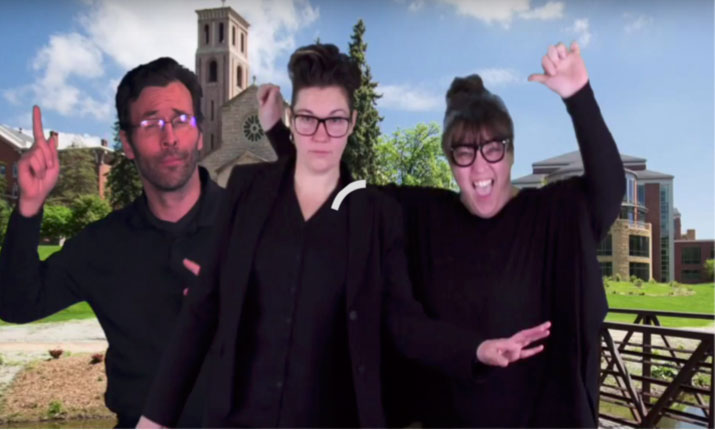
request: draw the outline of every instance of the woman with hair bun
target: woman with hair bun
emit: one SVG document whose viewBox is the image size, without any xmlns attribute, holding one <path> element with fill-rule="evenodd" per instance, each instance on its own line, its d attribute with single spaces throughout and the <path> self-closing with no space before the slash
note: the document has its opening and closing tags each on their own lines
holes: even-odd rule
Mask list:
<svg viewBox="0 0 715 430">
<path fill-rule="evenodd" d="M 518 191 L 511 182 L 515 137 L 511 116 L 500 98 L 486 90 L 479 75 L 456 78 L 447 92 L 442 146 L 460 191 L 390 185 L 380 188 L 395 198 L 403 208 L 408 259 L 414 294 L 429 316 L 466 328 L 476 329 L 487 338 L 500 338 L 511 332 L 547 320 L 553 325 L 543 353 L 505 368 L 492 368 L 480 384 L 465 382 L 404 363 L 389 361 L 386 367 L 386 406 L 391 425 L 402 425 L 418 419 L 427 427 L 597 427 L 600 329 L 608 309 L 595 250 L 618 214 L 625 187 L 625 175 L 617 147 L 599 111 L 577 43 L 569 48 L 561 44 L 550 46 L 541 63 L 545 73 L 531 75 L 528 80 L 541 83 L 561 97 L 572 120 L 583 162 L 584 174 L 534 189 Z M 276 96 L 262 99 L 260 118 L 270 140 L 281 156 L 293 151 L 284 128 L 278 123 Z"/>
<path fill-rule="evenodd" d="M 227 199 L 217 221 L 215 247 L 210 266 L 201 268 L 199 287 L 190 291 L 174 335 L 166 350 L 139 427 L 173 426 L 205 356 L 213 375 L 204 422 L 207 427 L 293 428 L 316 427 L 382 427 L 386 425 L 382 402 L 382 343 L 392 345 L 402 356 L 466 382 L 478 378 L 484 365 L 504 366 L 539 353 L 543 347 L 528 345 L 549 335 L 548 322 L 500 339 L 485 340 L 475 330 L 428 318 L 411 295 L 403 244 L 400 206 L 374 189 L 358 190 L 345 197 L 336 211 L 330 208 L 339 191 L 352 181 L 340 160 L 357 115 L 352 104 L 353 94 L 361 82 L 358 66 L 332 44 L 315 44 L 298 49 L 291 57 L 288 68 L 292 84 L 291 127 L 296 153 L 276 163 L 235 166 L 227 186 Z"/>
</svg>

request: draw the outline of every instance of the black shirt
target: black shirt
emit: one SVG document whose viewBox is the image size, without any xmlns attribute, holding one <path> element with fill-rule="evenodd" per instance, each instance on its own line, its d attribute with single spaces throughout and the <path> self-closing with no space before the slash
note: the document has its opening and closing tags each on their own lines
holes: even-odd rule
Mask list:
<svg viewBox="0 0 715 430">
<path fill-rule="evenodd" d="M 109 346 L 106 356 L 107 390 L 105 398 L 108 408 L 117 414 L 121 425 L 135 425 L 141 413 L 145 398 L 184 300 L 183 290 L 195 282 L 196 277 L 182 266 L 184 257 L 203 265 L 213 225 L 224 191 L 209 178 L 207 170 L 200 168 L 202 188 L 200 199 L 182 219 L 175 223 L 161 221 L 152 214 L 143 195 L 125 208 L 113 212 L 103 219 L 89 225 L 75 237 L 67 240 L 62 249 L 40 263 L 37 252 L 42 214 L 27 219 L 14 210 L 9 224 L 4 245 L 0 253 L 0 317 L 7 322 L 26 323 L 45 317 L 80 301 L 88 301 L 106 334 Z M 200 392 L 205 382 L 203 376 L 188 402 L 181 422 L 181 426 L 194 427 L 199 426 L 203 409 Z"/>
<path fill-rule="evenodd" d="M 333 211 L 330 206 L 336 193 L 345 184 L 340 184 L 311 218 L 304 220 L 294 189 L 294 169 L 286 169 L 276 201 L 259 239 L 236 344 L 237 348 L 235 407 L 231 414 L 231 422 L 240 427 L 355 427 L 359 424 L 352 381 L 347 339 L 345 285 L 347 254 L 347 211 Z"/>
</svg>

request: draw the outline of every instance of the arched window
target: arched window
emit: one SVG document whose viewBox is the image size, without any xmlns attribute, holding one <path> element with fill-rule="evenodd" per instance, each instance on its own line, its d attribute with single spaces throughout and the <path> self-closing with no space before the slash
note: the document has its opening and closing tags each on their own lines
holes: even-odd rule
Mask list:
<svg viewBox="0 0 715 430">
<path fill-rule="evenodd" d="M 232 26 L 231 28 L 232 32 L 232 46 L 236 46 L 236 34 L 235 27 Z"/>
<path fill-rule="evenodd" d="M 209 43 L 209 26 L 207 23 L 205 26 L 204 24 L 204 28 L 205 44 L 208 45 Z"/>
<path fill-rule="evenodd" d="M 209 82 L 216 82 L 218 79 L 218 70 L 217 63 L 214 59 L 209 64 Z"/>
<path fill-rule="evenodd" d="M 243 88 L 243 71 L 241 66 L 238 66 L 237 69 L 236 81 L 239 88 Z"/>
<path fill-rule="evenodd" d="M 224 39 L 224 25 L 225 24 L 221 23 L 219 25 L 219 43 L 222 43 Z"/>
</svg>

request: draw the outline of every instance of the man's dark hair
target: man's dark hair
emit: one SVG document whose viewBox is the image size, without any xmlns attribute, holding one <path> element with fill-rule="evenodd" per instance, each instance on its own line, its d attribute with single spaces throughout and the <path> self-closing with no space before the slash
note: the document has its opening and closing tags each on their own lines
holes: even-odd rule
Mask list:
<svg viewBox="0 0 715 430">
<path fill-rule="evenodd" d="M 291 56 L 288 66 L 289 75 L 292 82 L 292 104 L 295 104 L 297 94 L 301 89 L 309 87 L 318 87 L 339 86 L 345 91 L 350 109 L 352 111 L 354 94 L 361 82 L 361 74 L 357 63 L 348 56 L 340 52 L 334 44 L 312 44 L 297 49 Z"/>
<path fill-rule="evenodd" d="M 167 57 L 161 57 L 151 62 L 138 66 L 127 73 L 120 82 L 115 99 L 120 129 L 128 133 L 132 128 L 129 109 L 132 102 L 136 101 L 143 89 L 150 86 L 164 87 L 175 81 L 182 83 L 190 92 L 197 124 L 200 130 L 203 119 L 201 108 L 202 90 L 197 76 L 192 72 L 178 63 L 174 59 Z"/>
</svg>

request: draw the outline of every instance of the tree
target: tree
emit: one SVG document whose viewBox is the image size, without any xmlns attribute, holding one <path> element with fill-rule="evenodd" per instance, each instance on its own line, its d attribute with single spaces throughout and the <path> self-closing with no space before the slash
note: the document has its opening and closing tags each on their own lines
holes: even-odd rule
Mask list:
<svg viewBox="0 0 715 430">
<path fill-rule="evenodd" d="M 4 198 L 0 197 L 0 246 L 2 246 L 7 228 L 10 216 L 12 212 L 12 208 Z"/>
<path fill-rule="evenodd" d="M 69 237 L 77 234 L 89 224 L 93 222 L 101 219 L 107 216 L 112 210 L 108 202 L 107 202 L 95 194 L 78 196 L 72 203 L 70 207 L 72 213 L 67 232 Z"/>
<path fill-rule="evenodd" d="M 68 206 L 77 196 L 88 194 L 98 194 L 98 176 L 94 152 L 90 149 L 78 149 L 66 149 L 58 152 L 58 156 L 60 164 L 60 175 L 56 185 L 50 194 L 47 200 L 48 204 Z"/>
<path fill-rule="evenodd" d="M 357 112 L 357 120 L 352 134 L 349 138 L 343 157 L 355 179 L 365 179 L 371 183 L 375 183 L 377 171 L 376 167 L 375 150 L 381 132 L 379 126 L 382 119 L 376 107 L 377 100 L 382 96 L 376 92 L 377 83 L 372 81 L 371 73 L 365 57 L 367 46 L 363 39 L 365 32 L 365 25 L 361 18 L 354 27 L 349 46 L 349 55 L 359 66 L 361 73 L 361 84 L 354 96 L 354 107 Z"/>
<path fill-rule="evenodd" d="M 444 156 L 441 146 L 441 133 L 440 128 L 435 122 L 427 124 L 421 123 L 410 129 L 402 130 L 398 129 L 390 138 L 382 136 L 376 150 L 376 158 L 378 171 L 376 184 L 382 184 L 393 183 L 403 185 L 430 186 L 434 187 L 456 189 L 456 185 L 453 179 L 448 162 Z"/>
<path fill-rule="evenodd" d="M 119 137 L 119 123 L 117 120 L 114 125 L 114 158 L 111 164 L 111 169 L 107 177 L 107 188 L 109 192 L 109 202 L 113 208 L 118 209 L 129 204 L 142 193 L 142 184 L 134 162 L 125 156 Z"/>
<path fill-rule="evenodd" d="M 43 215 L 40 233 L 41 237 L 49 239 L 52 241 L 60 241 L 64 238 L 68 237 L 72 218 L 72 210 L 69 208 L 64 206 L 50 205 L 45 205 L 43 209 Z"/>
<path fill-rule="evenodd" d="M 709 281 L 713 281 L 714 277 L 715 261 L 715 259 L 707 259 L 704 265 L 707 279 Z"/>
</svg>

